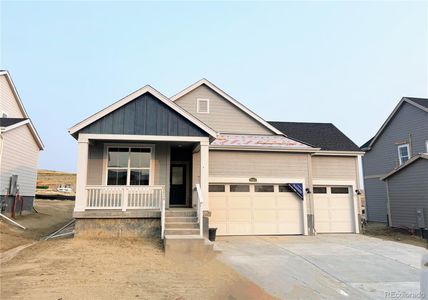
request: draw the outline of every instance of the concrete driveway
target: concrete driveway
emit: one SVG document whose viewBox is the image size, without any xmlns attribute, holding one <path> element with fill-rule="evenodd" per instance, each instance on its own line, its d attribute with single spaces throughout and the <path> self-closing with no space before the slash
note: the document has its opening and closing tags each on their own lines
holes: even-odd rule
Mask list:
<svg viewBox="0 0 428 300">
<path fill-rule="evenodd" d="M 428 251 L 420 247 L 353 234 L 336 234 L 332 235 L 305 236 L 219 237 L 215 243 L 222 251 L 219 259 L 231 266 L 237 271 L 257 284 L 274 296 L 283 299 L 375 299 L 396 298 L 397 294 L 392 293 L 401 293 L 399 299 L 405 299 L 404 295 L 412 299 L 418 299 L 421 257 Z"/>
</svg>

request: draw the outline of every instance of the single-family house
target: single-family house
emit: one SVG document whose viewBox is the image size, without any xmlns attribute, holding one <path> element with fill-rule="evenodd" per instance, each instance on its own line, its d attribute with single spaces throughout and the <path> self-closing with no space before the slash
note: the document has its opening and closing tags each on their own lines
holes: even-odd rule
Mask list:
<svg viewBox="0 0 428 300">
<path fill-rule="evenodd" d="M 169 238 L 202 236 L 208 227 L 216 227 L 218 235 L 303 235 L 336 232 L 359 233 L 359 203 L 358 196 L 360 187 L 359 164 L 363 153 L 358 147 L 331 124 L 268 122 L 206 79 L 202 79 L 169 98 L 150 86 L 145 86 L 75 125 L 68 131 L 78 142 L 77 188 L 74 215 L 76 219 L 76 233 L 96 231 L 105 223 L 107 230 L 123 233 L 125 227 L 143 235 L 154 235 Z"/>
<path fill-rule="evenodd" d="M 27 213 L 32 211 L 36 188 L 37 169 L 39 153 L 44 147 L 41 139 L 31 121 L 18 94 L 16 88 L 8 71 L 0 71 L 0 199 L 2 212 L 11 214 L 15 211 L 21 213 Z"/>
<path fill-rule="evenodd" d="M 428 99 L 403 97 L 373 138 L 364 144 L 361 149 L 366 151 L 363 161 L 367 216 L 368 221 L 389 223 L 389 226 L 416 229 L 427 226 L 428 216 L 428 200 L 427 196 L 428 176 L 428 170 L 424 153 L 428 153 Z M 425 217 L 425 225 L 422 227 L 421 218 Z"/>
</svg>

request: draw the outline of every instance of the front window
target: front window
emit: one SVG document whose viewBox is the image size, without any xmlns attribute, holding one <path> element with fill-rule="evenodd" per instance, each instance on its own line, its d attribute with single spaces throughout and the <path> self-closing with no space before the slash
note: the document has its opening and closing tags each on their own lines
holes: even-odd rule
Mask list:
<svg viewBox="0 0 428 300">
<path fill-rule="evenodd" d="M 407 161 L 410 157 L 409 144 L 406 144 L 398 146 L 398 148 L 399 164 L 401 165 Z"/>
<path fill-rule="evenodd" d="M 107 179 L 107 185 L 149 185 L 150 173 L 151 148 L 131 147 L 109 147 L 108 150 Z"/>
</svg>

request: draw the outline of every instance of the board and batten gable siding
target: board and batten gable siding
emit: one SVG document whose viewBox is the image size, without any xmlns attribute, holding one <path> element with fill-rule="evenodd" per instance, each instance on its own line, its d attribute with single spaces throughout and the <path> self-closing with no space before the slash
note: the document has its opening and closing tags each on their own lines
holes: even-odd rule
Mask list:
<svg viewBox="0 0 428 300">
<path fill-rule="evenodd" d="M 225 151 L 216 151 L 210 150 L 209 155 L 209 177 L 241 178 L 248 179 L 252 177 L 259 178 L 300 178 L 307 179 L 307 166 L 308 154 L 286 153 L 264 152 Z"/>
<path fill-rule="evenodd" d="M 273 135 L 274 133 L 224 98 L 204 84 L 175 100 L 175 103 L 218 132 L 224 133 L 247 134 Z M 209 113 L 197 113 L 197 99 L 209 99 Z"/>
<path fill-rule="evenodd" d="M 410 165 L 387 179 L 388 183 L 389 198 L 390 202 L 391 226 L 396 227 L 403 227 L 416 228 L 417 220 L 416 209 L 424 209 L 424 214 L 426 225 L 428 225 L 428 160 L 424 159 L 419 159 Z"/>
<path fill-rule="evenodd" d="M 6 75 L 1 75 L 0 78 L 0 114 L 1 112 L 5 112 L 7 113 L 9 118 L 24 118 L 25 116 L 21 110 L 18 104 L 18 101 L 13 93 L 13 92 L 6 78 Z"/>
<path fill-rule="evenodd" d="M 208 136 L 208 134 L 149 93 L 145 93 L 137 98 L 94 122 L 79 131 L 79 133 L 108 134 L 152 135 L 173 136 Z"/>
<path fill-rule="evenodd" d="M 36 188 L 37 169 L 39 154 L 39 147 L 35 141 L 30 130 L 27 125 L 24 125 L 4 133 L 3 134 L 3 146 L 0 164 L 0 194 L 7 194 L 10 182 L 10 177 L 13 175 L 18 175 L 18 182 L 20 189 L 20 194 L 23 196 L 34 196 Z"/>
<path fill-rule="evenodd" d="M 356 176 L 357 172 L 356 167 L 356 157 L 349 157 L 327 156 L 312 156 L 312 165 L 313 179 L 327 180 L 331 180 L 356 181 Z"/>
<path fill-rule="evenodd" d="M 371 150 L 367 152 L 363 157 L 364 179 L 367 213 L 368 221 L 387 222 L 386 191 L 386 185 L 380 178 L 388 173 L 398 166 L 398 145 L 401 144 L 409 143 L 409 136 L 411 137 L 410 150 L 413 156 L 426 151 L 426 147 L 425 142 L 428 138 L 428 113 L 408 103 L 403 103 L 403 105 L 391 120 L 375 142 Z"/>
</svg>

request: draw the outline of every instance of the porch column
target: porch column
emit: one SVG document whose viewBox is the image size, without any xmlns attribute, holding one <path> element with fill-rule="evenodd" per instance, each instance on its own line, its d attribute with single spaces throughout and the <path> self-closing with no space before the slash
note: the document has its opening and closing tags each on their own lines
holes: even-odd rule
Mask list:
<svg viewBox="0 0 428 300">
<path fill-rule="evenodd" d="M 203 206 L 203 210 L 209 210 L 208 188 L 209 166 L 209 141 L 201 141 L 200 144 L 200 180 L 201 188 L 204 200 Z"/>
<path fill-rule="evenodd" d="M 84 211 L 86 206 L 86 192 L 87 176 L 88 156 L 89 140 L 86 138 L 82 138 L 79 134 L 78 145 L 77 170 L 76 181 L 76 192 L 75 207 L 74 211 Z"/>
</svg>

